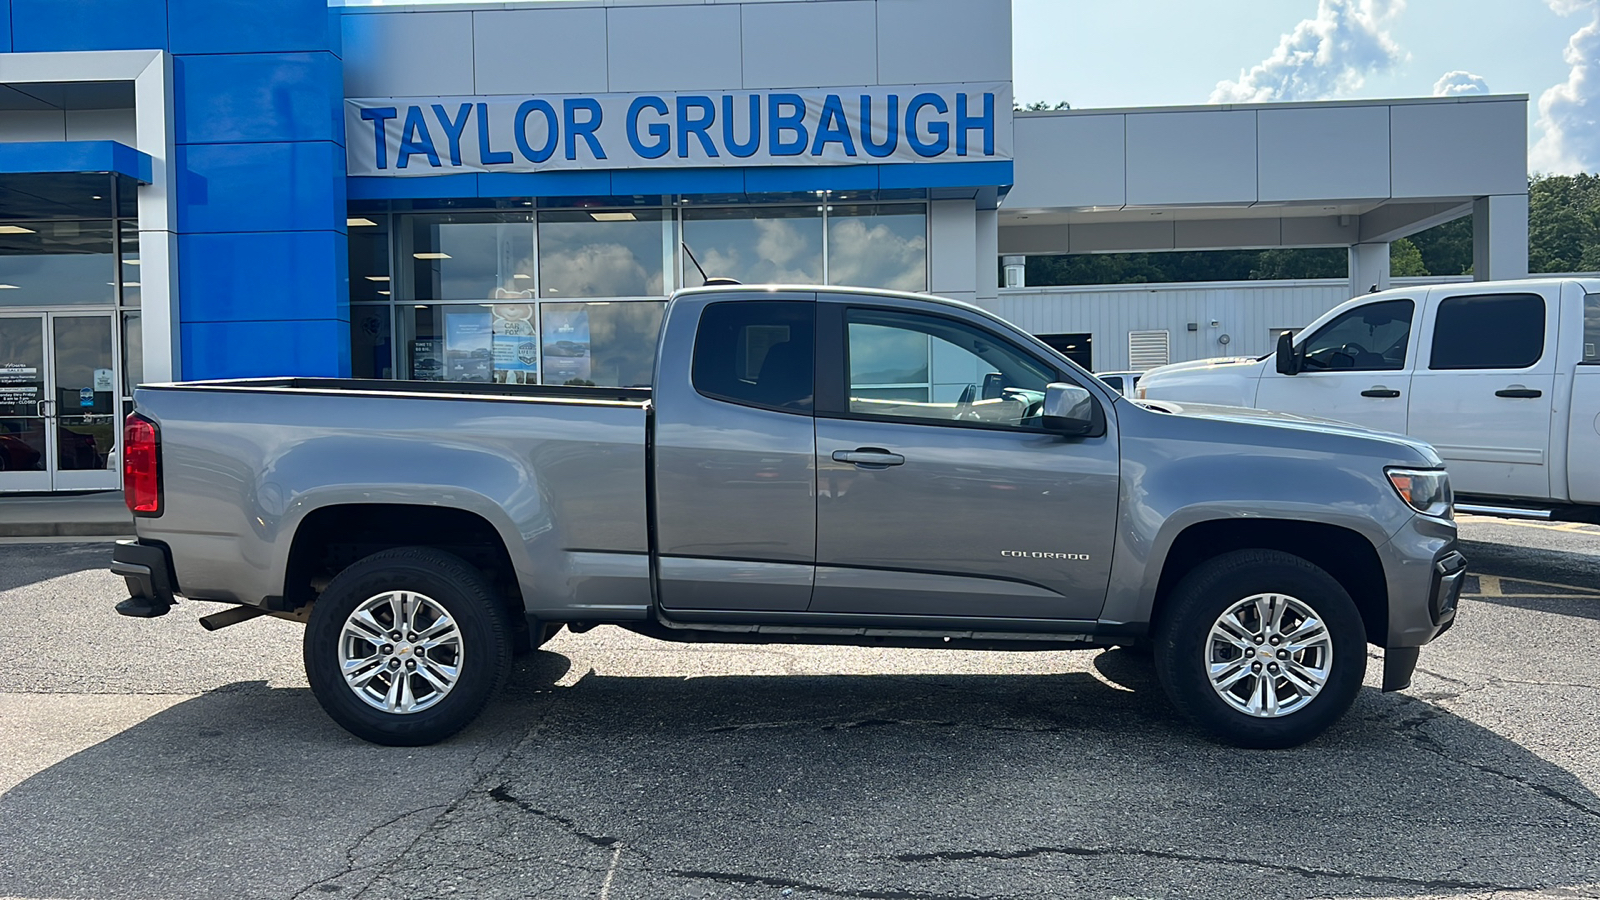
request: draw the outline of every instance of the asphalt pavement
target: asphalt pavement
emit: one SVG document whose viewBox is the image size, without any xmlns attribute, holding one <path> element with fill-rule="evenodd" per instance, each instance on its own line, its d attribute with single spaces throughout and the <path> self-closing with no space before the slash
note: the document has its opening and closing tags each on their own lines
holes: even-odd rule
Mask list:
<svg viewBox="0 0 1600 900">
<path fill-rule="evenodd" d="M 562 636 L 519 662 L 510 686 L 474 727 L 439 747 L 400 749 L 363 744 L 328 721 L 305 686 L 297 626 L 266 618 L 207 634 L 194 621 L 219 606 L 188 602 L 161 620 L 126 620 L 111 612 L 122 585 L 106 572 L 109 544 L 0 544 L 0 898 L 738 898 L 1375 897 L 1600 897 L 1600 671 L 1600 527 L 1465 522 L 1472 576 L 1458 626 L 1424 651 L 1415 686 L 1401 694 L 1378 693 L 1378 653 L 1352 713 L 1321 739 L 1294 751 L 1248 751 L 1214 745 L 1175 720 L 1144 659 L 1122 650 L 1018 654 L 776 646 L 683 646 L 658 643 L 609 628 Z"/>
</svg>

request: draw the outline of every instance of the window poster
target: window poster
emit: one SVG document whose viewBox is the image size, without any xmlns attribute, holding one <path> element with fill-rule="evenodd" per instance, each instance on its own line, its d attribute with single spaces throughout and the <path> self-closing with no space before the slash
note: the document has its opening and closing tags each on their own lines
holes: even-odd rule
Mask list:
<svg viewBox="0 0 1600 900">
<path fill-rule="evenodd" d="M 538 365 L 538 337 L 533 319 L 534 307 L 530 304 L 497 304 L 492 307 L 493 313 L 492 353 L 493 379 L 496 383 L 529 384 L 537 383 Z"/>
<path fill-rule="evenodd" d="M 445 330 L 445 380 L 463 382 L 488 382 L 492 380 L 492 345 L 493 325 L 490 310 L 479 306 L 460 309 L 446 309 L 444 314 Z"/>
<path fill-rule="evenodd" d="M 544 327 L 543 351 L 545 370 L 545 383 L 558 385 L 579 384 L 591 385 L 591 347 L 589 323 L 586 307 L 555 309 L 547 306 L 543 315 Z"/>
<path fill-rule="evenodd" d="M 38 402 L 41 398 L 42 381 L 37 366 L 13 363 L 0 363 L 0 414 L 36 416 Z"/>
<path fill-rule="evenodd" d="M 412 379 L 437 381 L 444 380 L 444 366 L 439 340 L 412 340 L 411 348 Z"/>
</svg>

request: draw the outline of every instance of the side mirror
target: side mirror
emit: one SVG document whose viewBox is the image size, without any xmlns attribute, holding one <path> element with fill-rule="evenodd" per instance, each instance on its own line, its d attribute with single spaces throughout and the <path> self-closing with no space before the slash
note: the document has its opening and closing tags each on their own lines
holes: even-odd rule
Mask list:
<svg viewBox="0 0 1600 900">
<path fill-rule="evenodd" d="M 1276 368 L 1278 373 L 1291 376 L 1299 373 L 1302 369 L 1302 361 L 1293 344 L 1293 335 L 1286 331 L 1280 334 L 1276 350 Z"/>
<path fill-rule="evenodd" d="M 1042 410 L 1043 424 L 1046 431 L 1069 436 L 1084 436 L 1094 431 L 1096 424 L 1096 407 L 1094 399 L 1088 390 L 1076 385 L 1061 383 L 1047 384 Z"/>
</svg>

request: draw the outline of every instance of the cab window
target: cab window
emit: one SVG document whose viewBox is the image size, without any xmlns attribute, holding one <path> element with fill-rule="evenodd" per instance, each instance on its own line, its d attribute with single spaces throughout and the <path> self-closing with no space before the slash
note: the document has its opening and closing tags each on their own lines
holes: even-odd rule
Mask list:
<svg viewBox="0 0 1600 900">
<path fill-rule="evenodd" d="M 1429 369 L 1434 370 L 1492 369 L 1520 369 L 1535 365 L 1544 355 L 1546 308 L 1543 296 L 1535 294 L 1493 294 L 1450 297 L 1440 303 L 1437 311 Z"/>
<path fill-rule="evenodd" d="M 848 411 L 854 416 L 1034 430 L 1042 430 L 1041 413 L 1046 385 L 1057 379 L 1055 370 L 980 329 L 943 317 L 887 310 L 851 309 L 847 311 Z"/>
<path fill-rule="evenodd" d="M 1375 303 L 1351 309 L 1331 321 L 1303 343 L 1304 366 L 1306 370 L 1342 370 L 1365 371 L 1398 370 L 1404 368 L 1415 306 L 1412 300 L 1404 299 Z"/>
<path fill-rule="evenodd" d="M 808 415 L 812 410 L 814 387 L 814 303 L 793 301 L 734 301 L 709 304 L 702 313 L 696 336 L 691 371 L 694 388 L 703 395 L 740 404 Z"/>
</svg>

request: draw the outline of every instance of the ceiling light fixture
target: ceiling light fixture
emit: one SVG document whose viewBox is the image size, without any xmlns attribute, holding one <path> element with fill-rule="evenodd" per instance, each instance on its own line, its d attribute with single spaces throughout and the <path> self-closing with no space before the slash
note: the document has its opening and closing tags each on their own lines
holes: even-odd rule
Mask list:
<svg viewBox="0 0 1600 900">
<path fill-rule="evenodd" d="M 440 260 L 453 258 L 448 254 L 440 252 L 425 252 L 421 253 L 414 253 L 413 257 L 419 260 Z"/>
<path fill-rule="evenodd" d="M 390 281 L 390 276 L 364 276 L 366 280 L 377 282 L 386 282 Z"/>
<path fill-rule="evenodd" d="M 123 264 L 128 265 L 140 265 L 140 260 L 135 258 L 135 259 L 124 258 Z"/>
<path fill-rule="evenodd" d="M 517 279 L 531 280 L 532 276 L 527 274 L 521 273 L 515 273 L 513 277 Z"/>
<path fill-rule="evenodd" d="M 15 225 L 0 225 L 0 234 L 33 234 L 37 233 L 35 230 L 21 226 Z"/>
<path fill-rule="evenodd" d="M 637 217 L 632 212 L 591 212 L 590 214 L 592 219 L 598 222 L 612 222 L 637 221 Z"/>
<path fill-rule="evenodd" d="M 377 223 L 365 217 L 351 217 L 347 219 L 347 227 L 375 227 Z"/>
<path fill-rule="evenodd" d="M 387 296 L 392 293 L 389 291 L 377 291 L 376 294 Z"/>
<path fill-rule="evenodd" d="M 19 286 L 14 285 L 10 284 L 0 284 L 0 289 L 20 289 Z"/>
</svg>

